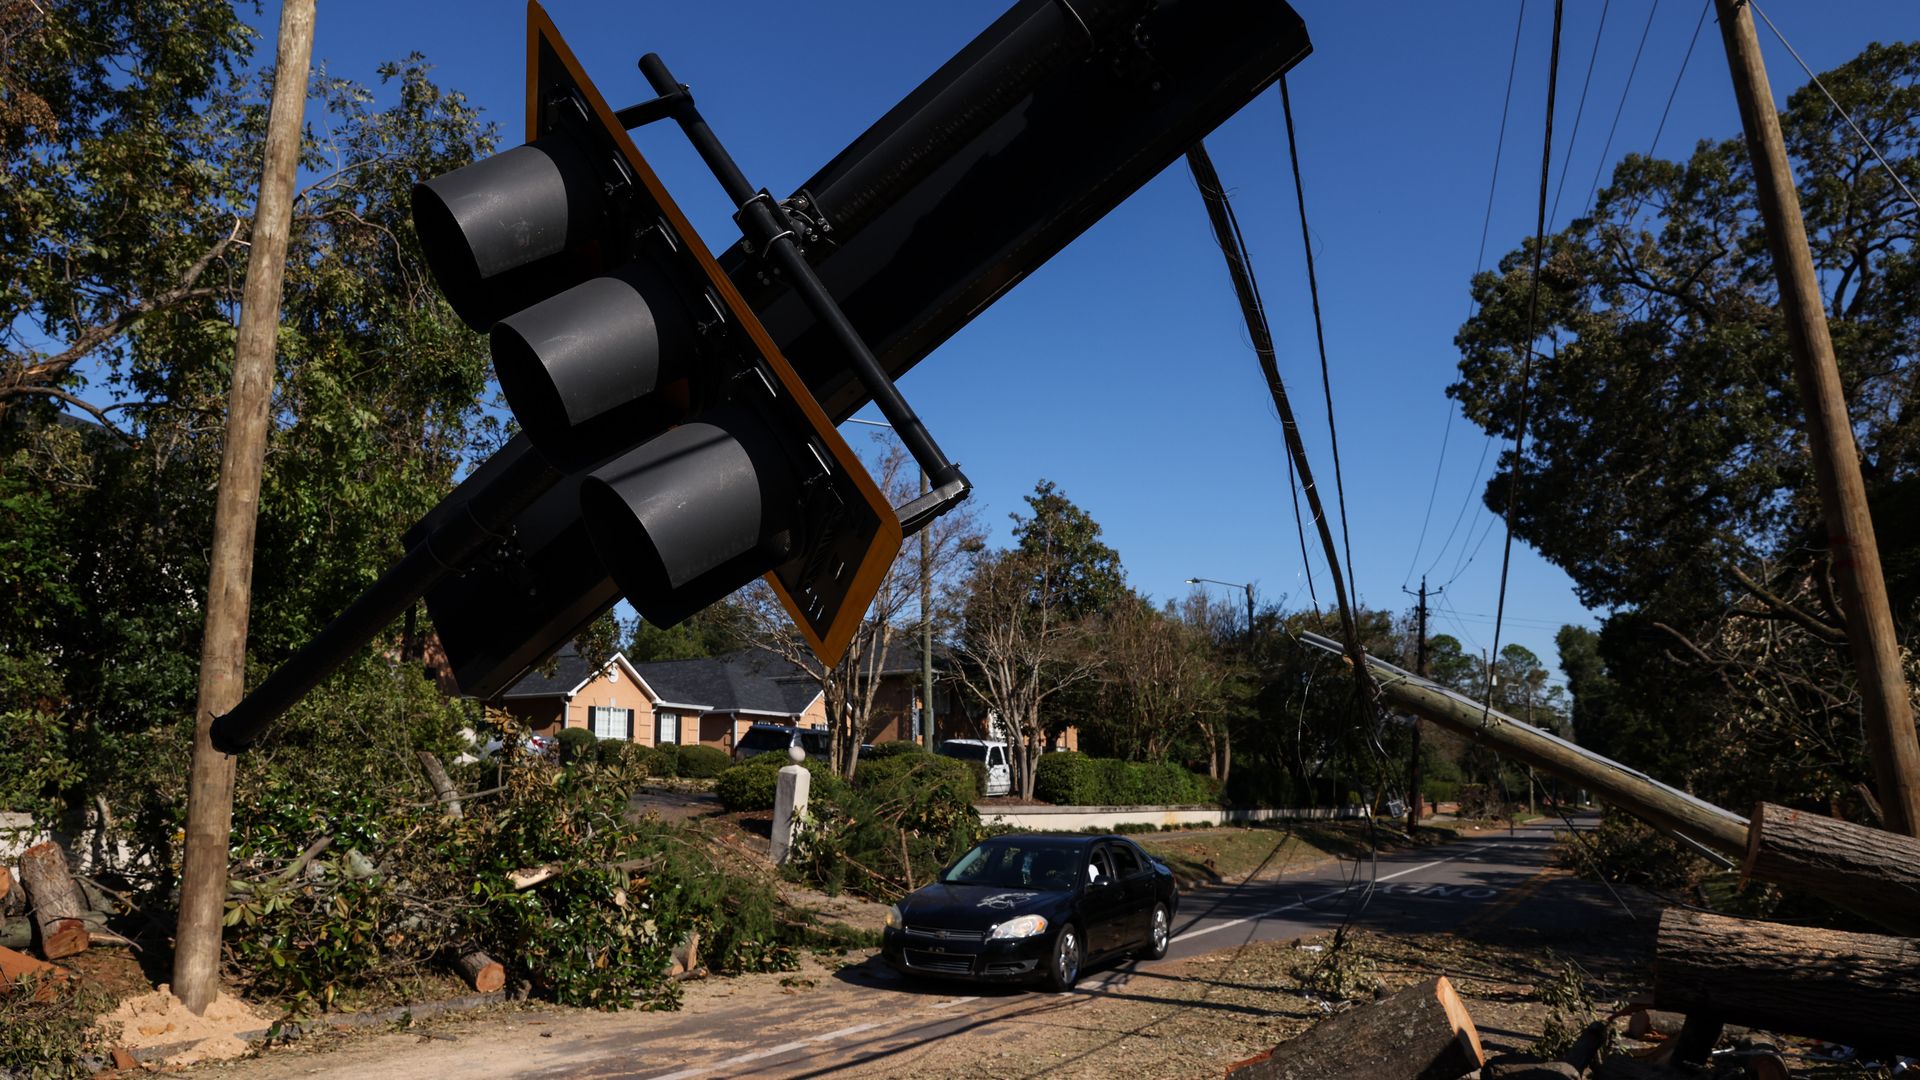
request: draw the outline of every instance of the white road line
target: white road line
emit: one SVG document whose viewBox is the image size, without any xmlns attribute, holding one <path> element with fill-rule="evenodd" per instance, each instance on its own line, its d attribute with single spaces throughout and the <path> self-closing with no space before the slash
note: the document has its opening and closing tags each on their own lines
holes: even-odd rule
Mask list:
<svg viewBox="0 0 1920 1080">
<path fill-rule="evenodd" d="M 1255 915 L 1232 920 L 1200 929 L 1187 931 L 1173 938 L 1171 944 L 1247 923 L 1266 919 L 1276 915 L 1308 906 L 1321 900 L 1346 893 L 1359 885 L 1350 885 L 1331 890 L 1319 896 L 1299 901 Z M 1376 883 L 1388 881 L 1440 865 L 1469 855 L 1510 846 L 1504 843 L 1476 846 L 1451 856 L 1373 879 Z"/>
<path fill-rule="evenodd" d="M 825 1043 L 880 1026 L 882 1022 L 874 1021 L 850 1026 L 804 1039 L 785 1043 L 704 1065 L 654 1077 L 651 1080 L 687 1080 L 733 1066 L 744 1064 L 805 1048 L 810 1044 Z M 969 998 L 961 1000 L 976 1000 Z"/>
<path fill-rule="evenodd" d="M 978 996 L 966 996 L 935 1003 L 930 1007 L 937 1009 L 968 1003 L 978 1000 Z"/>
</svg>

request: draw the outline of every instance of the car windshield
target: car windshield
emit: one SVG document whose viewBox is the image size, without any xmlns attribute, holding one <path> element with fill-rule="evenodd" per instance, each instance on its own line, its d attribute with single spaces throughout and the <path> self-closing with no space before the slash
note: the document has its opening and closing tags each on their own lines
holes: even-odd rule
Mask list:
<svg viewBox="0 0 1920 1080">
<path fill-rule="evenodd" d="M 940 880 L 948 884 L 1057 891 L 1069 889 L 1075 884 L 1077 866 L 1081 860 L 1073 849 L 1054 845 L 1030 845 L 1017 841 L 995 840 L 978 845 L 959 860 Z"/>
<path fill-rule="evenodd" d="M 942 745 L 939 751 L 941 755 L 963 760 L 976 761 L 985 761 L 987 749 L 984 745 L 976 744 L 965 744 L 949 742 Z"/>
<path fill-rule="evenodd" d="M 739 742 L 739 748 L 760 751 L 784 749 L 791 744 L 793 736 L 791 732 L 778 729 L 762 728 L 751 729 Z"/>
</svg>

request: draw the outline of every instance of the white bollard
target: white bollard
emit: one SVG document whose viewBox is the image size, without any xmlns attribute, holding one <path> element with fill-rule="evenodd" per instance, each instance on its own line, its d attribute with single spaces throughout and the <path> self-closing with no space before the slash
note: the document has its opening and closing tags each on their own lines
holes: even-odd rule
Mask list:
<svg viewBox="0 0 1920 1080">
<path fill-rule="evenodd" d="M 796 746 L 789 749 L 790 755 L 794 763 L 779 770 L 771 838 L 771 857 L 775 864 L 785 864 L 790 854 L 795 829 L 808 805 L 811 774 L 797 762 L 804 760 L 804 750 Z"/>
</svg>

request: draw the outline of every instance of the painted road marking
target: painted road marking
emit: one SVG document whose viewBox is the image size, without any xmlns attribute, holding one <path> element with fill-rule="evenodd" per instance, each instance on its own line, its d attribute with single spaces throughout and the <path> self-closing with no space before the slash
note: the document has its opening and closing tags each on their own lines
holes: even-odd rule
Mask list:
<svg viewBox="0 0 1920 1080">
<path fill-rule="evenodd" d="M 1549 865 L 1540 869 L 1528 879 L 1512 890 L 1497 903 L 1483 909 L 1453 929 L 1453 933 L 1461 935 L 1470 934 L 1518 907 L 1526 899 L 1548 883 L 1558 878 L 1570 876 L 1570 872 L 1560 867 Z"/>
<path fill-rule="evenodd" d="M 1313 898 L 1296 902 L 1252 916 L 1232 920 L 1212 926 L 1185 932 L 1171 939 L 1175 943 L 1247 923 L 1262 920 L 1290 911 L 1309 906 L 1322 900 L 1347 893 L 1359 885 L 1338 887 Z M 1379 877 L 1374 880 L 1375 884 L 1406 876 L 1471 855 L 1512 846 L 1502 843 L 1473 847 L 1448 857 Z"/>
<path fill-rule="evenodd" d="M 709 1064 L 654 1077 L 652 1080 L 687 1080 L 734 1066 L 745 1064 L 831 1041 L 881 1026 L 882 1021 L 873 1021 L 846 1027 L 830 1032 L 744 1054 Z M 975 998 L 965 998 L 960 1001 L 971 1001 Z"/>
</svg>

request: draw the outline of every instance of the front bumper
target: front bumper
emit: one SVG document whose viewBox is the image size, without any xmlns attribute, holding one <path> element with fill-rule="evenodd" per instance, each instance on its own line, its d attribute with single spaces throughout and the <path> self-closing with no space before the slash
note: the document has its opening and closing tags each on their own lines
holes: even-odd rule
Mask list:
<svg viewBox="0 0 1920 1080">
<path fill-rule="evenodd" d="M 902 973 L 919 976 L 986 981 L 1018 981 L 1044 974 L 1053 938 L 1052 932 L 1022 939 L 978 940 L 913 929 L 886 928 L 883 933 L 882 955 L 889 965 Z"/>
</svg>

